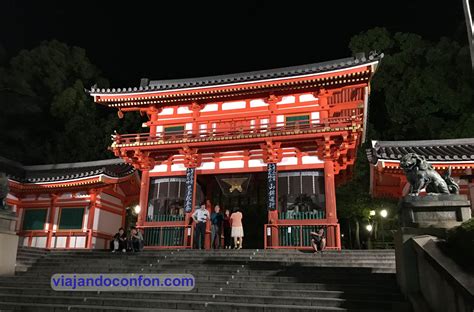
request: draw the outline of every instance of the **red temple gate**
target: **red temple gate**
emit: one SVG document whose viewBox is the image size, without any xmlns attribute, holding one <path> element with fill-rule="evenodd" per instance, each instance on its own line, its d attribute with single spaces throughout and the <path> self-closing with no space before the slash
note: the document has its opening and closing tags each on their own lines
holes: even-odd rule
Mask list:
<svg viewBox="0 0 474 312">
<path fill-rule="evenodd" d="M 141 211 L 137 225 L 144 229 L 148 248 L 192 248 L 193 232 L 189 217 L 200 201 L 209 200 L 213 192 L 203 193 L 198 176 L 228 174 L 235 178 L 242 174 L 264 173 L 267 178 L 266 208 L 267 222 L 259 228 L 264 235 L 263 248 L 309 248 L 309 232 L 321 226 L 326 228 L 329 249 L 341 249 L 339 226 L 336 209 L 335 185 L 349 178 L 359 144 L 364 140 L 370 81 L 383 54 L 286 68 L 230 75 L 166 81 L 150 81 L 144 78 L 139 88 L 109 89 L 91 88 L 90 93 L 97 103 L 118 109 L 119 117 L 127 112 L 136 111 L 147 115 L 149 132 L 140 134 L 118 134 L 114 136 L 112 148 L 116 155 L 142 171 L 140 201 Z M 210 246 L 210 236 L 207 232 L 206 247 Z M 324 186 L 314 187 L 322 179 Z M 287 184 L 285 190 L 279 182 Z"/>
</svg>

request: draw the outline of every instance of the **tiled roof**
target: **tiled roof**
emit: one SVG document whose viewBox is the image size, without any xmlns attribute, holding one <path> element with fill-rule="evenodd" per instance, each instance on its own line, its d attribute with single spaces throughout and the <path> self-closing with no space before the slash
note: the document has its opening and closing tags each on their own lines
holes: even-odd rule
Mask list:
<svg viewBox="0 0 474 312">
<path fill-rule="evenodd" d="M 376 163 L 378 159 L 391 160 L 399 160 L 408 153 L 414 153 L 425 156 L 428 161 L 439 162 L 468 161 L 474 161 L 474 138 L 464 138 L 462 139 L 434 140 L 410 141 L 372 141 L 372 148 L 367 150 L 367 154 L 368 158 L 371 163 Z"/>
<path fill-rule="evenodd" d="M 103 174 L 112 177 L 123 177 L 132 174 L 135 170 L 131 165 L 124 163 L 122 159 L 115 159 L 73 163 L 54 164 L 30 166 L 24 166 L 19 163 L 0 157 L 0 172 L 6 172 L 9 178 L 18 182 L 27 183 L 42 183 L 55 182 L 78 179 Z"/>
<path fill-rule="evenodd" d="M 249 82 L 262 80 L 288 77 L 319 73 L 352 67 L 380 60 L 383 56 L 383 52 L 379 54 L 374 52 L 367 57 L 362 52 L 355 57 L 346 58 L 323 62 L 289 67 L 265 70 L 223 75 L 192 78 L 169 80 L 154 80 L 142 79 L 140 86 L 131 88 L 98 88 L 94 86 L 88 92 L 92 94 L 113 94 L 142 92 L 148 92 L 189 88 L 244 82 Z"/>
</svg>

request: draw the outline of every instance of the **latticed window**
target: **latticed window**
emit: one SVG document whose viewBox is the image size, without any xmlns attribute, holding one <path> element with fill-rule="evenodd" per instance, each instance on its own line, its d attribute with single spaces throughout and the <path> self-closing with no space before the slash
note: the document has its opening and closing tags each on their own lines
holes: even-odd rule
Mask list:
<svg viewBox="0 0 474 312">
<path fill-rule="evenodd" d="M 42 230 L 44 229 L 44 225 L 46 221 L 47 211 L 47 209 L 25 209 L 24 212 L 22 230 Z"/>
<path fill-rule="evenodd" d="M 61 208 L 60 213 L 59 220 L 58 229 L 62 230 L 73 229 L 82 229 L 83 223 L 84 212 L 84 208 Z"/>
<path fill-rule="evenodd" d="M 278 172 L 278 183 L 279 213 L 281 219 L 320 219 L 324 218 L 325 205 L 324 186 L 324 175 L 321 169 L 316 171 L 302 171 Z"/>
<path fill-rule="evenodd" d="M 295 116 L 286 116 L 286 125 L 289 126 L 298 127 L 304 125 L 309 125 L 310 116 L 308 115 L 297 115 Z"/>
<path fill-rule="evenodd" d="M 184 220 L 184 205 L 186 182 L 186 177 L 167 177 L 163 178 L 153 178 L 150 180 L 149 199 L 148 204 L 147 221 L 177 221 Z M 196 203 L 200 202 L 202 196 L 200 196 L 201 192 L 198 184 L 196 188 L 197 195 L 196 199 Z"/>
</svg>

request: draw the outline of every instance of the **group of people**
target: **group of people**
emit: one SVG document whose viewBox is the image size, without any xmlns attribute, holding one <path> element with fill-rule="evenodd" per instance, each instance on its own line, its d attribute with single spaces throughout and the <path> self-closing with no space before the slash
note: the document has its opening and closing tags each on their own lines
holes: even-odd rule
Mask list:
<svg viewBox="0 0 474 312">
<path fill-rule="evenodd" d="M 210 216 L 205 204 L 202 204 L 199 209 L 196 209 L 192 216 L 195 223 L 195 245 L 197 249 L 203 249 L 204 245 L 206 229 L 206 223 L 210 221 L 211 227 L 211 248 L 216 249 L 221 248 L 221 238 L 224 238 L 224 248 L 229 249 L 233 248 L 238 249 L 242 249 L 244 233 L 242 223 L 243 215 L 239 208 L 234 209 L 233 213 L 231 214 L 230 210 L 226 209 L 224 214 L 221 213 L 220 206 L 216 205 Z"/>
<path fill-rule="evenodd" d="M 135 227 L 131 227 L 130 234 L 127 238 L 124 228 L 120 227 L 118 231 L 114 236 L 110 247 L 113 253 L 119 251 L 126 253 L 127 251 L 138 252 L 142 250 L 144 245 L 143 234 Z"/>
</svg>

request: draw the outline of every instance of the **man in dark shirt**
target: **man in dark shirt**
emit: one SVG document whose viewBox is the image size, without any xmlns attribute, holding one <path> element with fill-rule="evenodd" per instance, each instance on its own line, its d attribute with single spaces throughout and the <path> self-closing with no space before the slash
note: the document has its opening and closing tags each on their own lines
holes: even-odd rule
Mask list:
<svg viewBox="0 0 474 312">
<path fill-rule="evenodd" d="M 211 248 L 215 249 L 219 249 L 220 247 L 221 240 L 220 238 L 222 230 L 223 216 L 220 212 L 220 208 L 219 205 L 216 205 L 211 215 Z"/>
<path fill-rule="evenodd" d="M 324 249 L 326 244 L 326 240 L 324 232 L 324 228 L 321 227 L 317 232 L 310 232 L 312 245 L 315 253 L 319 251 L 321 251 L 321 253 Z"/>
<path fill-rule="evenodd" d="M 118 232 L 114 236 L 114 238 L 112 242 L 113 251 L 111 252 L 115 252 L 118 250 L 122 250 L 122 252 L 126 252 L 127 242 L 127 237 L 123 228 L 120 228 Z"/>
</svg>

